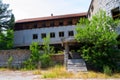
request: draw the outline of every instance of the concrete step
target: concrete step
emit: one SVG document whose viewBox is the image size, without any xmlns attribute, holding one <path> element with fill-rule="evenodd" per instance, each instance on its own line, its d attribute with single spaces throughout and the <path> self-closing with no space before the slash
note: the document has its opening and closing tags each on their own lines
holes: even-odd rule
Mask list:
<svg viewBox="0 0 120 80">
<path fill-rule="evenodd" d="M 67 70 L 70 71 L 74 71 L 72 72 L 76 71 L 74 72 L 78 71 L 76 72 L 81 71 L 85 71 L 86 73 L 87 70 L 85 62 L 83 59 L 68 59 L 67 66 Z"/>
</svg>

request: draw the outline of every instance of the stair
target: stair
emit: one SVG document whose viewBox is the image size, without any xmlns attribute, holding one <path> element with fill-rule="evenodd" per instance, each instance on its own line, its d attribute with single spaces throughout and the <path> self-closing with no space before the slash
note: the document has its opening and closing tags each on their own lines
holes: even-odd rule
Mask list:
<svg viewBox="0 0 120 80">
<path fill-rule="evenodd" d="M 83 59 L 68 59 L 67 64 L 67 70 L 73 72 L 86 72 L 87 70 L 85 62 Z"/>
</svg>

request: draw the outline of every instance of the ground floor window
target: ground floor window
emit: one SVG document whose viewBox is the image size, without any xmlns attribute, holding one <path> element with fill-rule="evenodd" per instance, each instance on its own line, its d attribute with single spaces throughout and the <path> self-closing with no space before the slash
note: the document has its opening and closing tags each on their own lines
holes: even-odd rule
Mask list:
<svg viewBox="0 0 120 80">
<path fill-rule="evenodd" d="M 33 39 L 38 39 L 38 34 L 33 34 Z"/>
<path fill-rule="evenodd" d="M 41 36 L 42 40 L 44 38 L 46 38 L 46 33 L 42 33 Z"/>
</svg>

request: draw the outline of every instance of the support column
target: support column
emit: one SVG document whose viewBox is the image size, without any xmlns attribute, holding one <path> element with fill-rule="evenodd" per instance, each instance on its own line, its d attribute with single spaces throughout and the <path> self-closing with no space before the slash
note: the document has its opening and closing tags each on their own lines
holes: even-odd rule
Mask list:
<svg viewBox="0 0 120 80">
<path fill-rule="evenodd" d="M 68 55 L 69 51 L 69 47 L 68 43 L 65 43 L 65 47 L 64 54 L 64 63 L 65 67 L 67 67 Z"/>
</svg>

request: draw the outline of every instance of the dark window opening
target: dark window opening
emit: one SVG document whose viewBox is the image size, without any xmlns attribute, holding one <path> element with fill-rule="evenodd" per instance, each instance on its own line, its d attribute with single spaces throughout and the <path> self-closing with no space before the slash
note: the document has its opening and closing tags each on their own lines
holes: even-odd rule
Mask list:
<svg viewBox="0 0 120 80">
<path fill-rule="evenodd" d="M 53 32 L 51 33 L 50 34 L 50 38 L 55 38 L 55 33 Z"/>
<path fill-rule="evenodd" d="M 120 19 L 120 10 L 118 6 L 117 8 L 116 8 L 112 10 L 111 11 L 113 19 Z"/>
<path fill-rule="evenodd" d="M 60 21 L 59 24 L 59 26 L 63 26 L 63 21 Z"/>
<path fill-rule="evenodd" d="M 93 4 L 91 7 L 91 12 L 93 12 L 94 8 Z"/>
<path fill-rule="evenodd" d="M 52 26 L 54 26 L 54 22 L 50 22 L 50 26 L 54 27 Z"/>
<path fill-rule="evenodd" d="M 71 19 L 70 21 L 69 19 L 68 24 L 68 25 L 72 25 L 73 24 Z"/>
<path fill-rule="evenodd" d="M 119 50 L 120 48 L 120 36 L 119 34 L 116 40 L 118 41 L 118 46 L 117 44 Z"/>
<path fill-rule="evenodd" d="M 42 33 L 41 36 L 42 40 L 44 38 L 46 38 L 46 33 Z"/>
<path fill-rule="evenodd" d="M 59 32 L 59 37 L 64 37 L 64 32 Z"/>
<path fill-rule="evenodd" d="M 37 28 L 37 24 L 34 24 L 34 28 Z"/>
<path fill-rule="evenodd" d="M 74 32 L 73 31 L 69 31 L 68 34 L 68 36 L 74 36 Z"/>
<path fill-rule="evenodd" d="M 38 35 L 37 34 L 33 34 L 33 39 L 38 39 Z"/>
<path fill-rule="evenodd" d="M 46 27 L 46 23 L 42 23 L 42 27 Z"/>
</svg>

